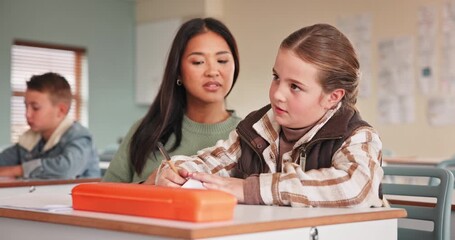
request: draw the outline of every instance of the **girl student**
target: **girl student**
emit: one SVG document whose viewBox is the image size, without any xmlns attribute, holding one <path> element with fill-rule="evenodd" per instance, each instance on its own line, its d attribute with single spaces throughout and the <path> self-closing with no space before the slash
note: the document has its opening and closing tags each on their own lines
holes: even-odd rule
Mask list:
<svg viewBox="0 0 455 240">
<path fill-rule="evenodd" d="M 383 171 L 381 167 L 382 143 L 375 129 L 362 119 L 356 107 L 360 70 L 358 58 L 350 41 L 336 28 L 327 24 L 315 24 L 296 31 L 283 40 L 279 48 L 272 71 L 272 79 L 269 92 L 270 104 L 249 114 L 230 135 L 227 140 L 218 142 L 215 146 L 199 151 L 195 156 L 173 156 L 172 160 L 179 170 L 177 175 L 166 165 L 158 172 L 156 184 L 174 187 L 182 186 L 188 177 L 201 181 L 206 188 L 226 191 L 236 196 L 239 203 L 309 207 L 378 207 L 383 205 L 380 187 Z"/>
</svg>

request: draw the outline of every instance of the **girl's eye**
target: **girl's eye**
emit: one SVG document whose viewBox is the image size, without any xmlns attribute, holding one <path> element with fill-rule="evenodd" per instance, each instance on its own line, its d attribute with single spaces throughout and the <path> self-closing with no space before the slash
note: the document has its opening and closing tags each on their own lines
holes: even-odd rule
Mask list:
<svg viewBox="0 0 455 240">
<path fill-rule="evenodd" d="M 279 79 L 278 75 L 276 74 L 272 74 L 272 80 L 274 80 L 274 81 Z"/>
<path fill-rule="evenodd" d="M 297 92 L 303 90 L 295 84 L 291 84 L 291 86 L 290 86 L 293 91 Z"/>
<path fill-rule="evenodd" d="M 228 60 L 218 60 L 218 63 L 223 64 L 225 64 L 229 62 Z"/>
<path fill-rule="evenodd" d="M 192 64 L 195 65 L 200 65 L 204 63 L 204 61 L 192 61 Z"/>
</svg>

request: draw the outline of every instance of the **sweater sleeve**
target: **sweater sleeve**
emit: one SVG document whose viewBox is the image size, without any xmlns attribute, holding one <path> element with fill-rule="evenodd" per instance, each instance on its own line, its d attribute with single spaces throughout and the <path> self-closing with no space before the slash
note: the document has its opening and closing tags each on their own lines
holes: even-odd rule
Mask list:
<svg viewBox="0 0 455 240">
<path fill-rule="evenodd" d="M 332 167 L 308 171 L 304 173 L 299 165 L 293 163 L 289 163 L 285 165 L 283 173 L 260 174 L 260 194 L 265 204 L 272 205 L 310 206 L 319 207 L 363 207 L 382 206 L 382 201 L 379 197 L 379 188 L 383 175 L 383 171 L 380 165 L 381 157 L 382 142 L 376 132 L 372 128 L 367 127 L 356 130 L 351 137 L 347 138 L 340 148 L 333 156 L 332 161 Z"/>
<path fill-rule="evenodd" d="M 170 157 L 176 166 L 183 168 L 190 172 L 202 172 L 220 175 L 220 176 L 229 177 L 232 170 L 234 168 L 241 153 L 239 138 L 237 133 L 234 129 L 229 135 L 228 140 L 219 140 L 215 146 L 209 147 L 198 151 L 197 155 L 189 156 L 177 155 Z M 169 166 L 166 165 L 163 167 L 167 168 Z"/>
</svg>

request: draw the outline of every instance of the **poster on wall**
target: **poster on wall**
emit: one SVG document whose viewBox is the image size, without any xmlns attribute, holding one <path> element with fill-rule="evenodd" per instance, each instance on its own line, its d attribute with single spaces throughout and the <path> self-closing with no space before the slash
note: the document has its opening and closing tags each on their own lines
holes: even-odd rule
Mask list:
<svg viewBox="0 0 455 240">
<path fill-rule="evenodd" d="M 442 32 L 442 52 L 441 50 L 442 57 L 440 66 L 441 76 L 441 89 L 443 94 L 455 94 L 455 35 L 455 0 L 447 0 L 444 5 L 443 9 Z"/>
<path fill-rule="evenodd" d="M 432 97 L 428 99 L 428 112 L 427 114 L 429 123 L 434 126 L 441 126 L 446 125 L 455 124 L 455 96 L 438 96 L 436 97 Z"/>
<path fill-rule="evenodd" d="M 415 77 L 413 65 L 414 54 L 413 51 L 413 38 L 409 36 L 404 36 L 380 41 L 378 44 L 378 70 L 378 110 L 379 122 L 386 124 L 410 123 L 415 121 L 415 104 L 414 87 Z"/>
<path fill-rule="evenodd" d="M 437 57 L 436 46 L 438 35 L 438 27 L 437 8 L 434 6 L 421 6 L 418 12 L 418 72 L 419 70 L 418 80 L 420 92 L 427 96 L 438 91 L 438 81 L 436 78 Z"/>
<path fill-rule="evenodd" d="M 352 43 L 359 57 L 361 73 L 360 75 L 359 94 L 360 97 L 368 97 L 371 95 L 372 73 L 371 67 L 372 63 L 372 52 L 371 48 L 372 28 L 372 19 L 371 14 L 365 13 L 361 14 L 339 18 L 337 21 L 337 25 L 343 33 L 345 33 Z"/>
</svg>

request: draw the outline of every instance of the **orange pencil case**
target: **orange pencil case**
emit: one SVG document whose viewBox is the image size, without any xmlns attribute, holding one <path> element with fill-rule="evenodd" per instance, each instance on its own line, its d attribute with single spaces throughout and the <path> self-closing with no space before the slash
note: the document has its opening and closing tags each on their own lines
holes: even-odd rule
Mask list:
<svg viewBox="0 0 455 240">
<path fill-rule="evenodd" d="M 195 222 L 202 222 L 223 221 L 232 219 L 237 201 L 233 195 L 220 191 L 215 190 L 195 189 L 171 188 L 157 186 L 122 183 L 108 183 L 98 182 L 96 183 L 83 183 L 76 186 L 72 189 L 72 195 L 73 209 L 78 210 L 93 211 L 120 214 L 134 215 L 147 217 L 177 220 Z"/>
</svg>

